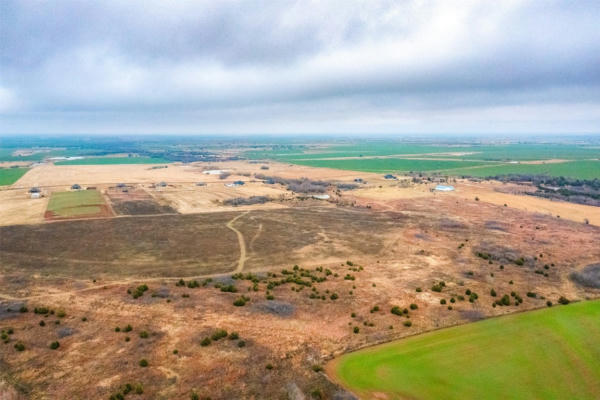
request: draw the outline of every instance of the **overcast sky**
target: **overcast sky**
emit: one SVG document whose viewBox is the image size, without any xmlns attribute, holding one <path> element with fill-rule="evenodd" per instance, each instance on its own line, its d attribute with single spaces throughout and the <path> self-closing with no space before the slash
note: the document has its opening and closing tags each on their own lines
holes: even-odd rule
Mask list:
<svg viewBox="0 0 600 400">
<path fill-rule="evenodd" d="M 376 133 L 600 133 L 600 1 L 441 0 L 437 1 L 350 1 L 264 1 L 182 1 L 148 0 L 56 1 L 0 0 L 0 133 Z"/>
</svg>

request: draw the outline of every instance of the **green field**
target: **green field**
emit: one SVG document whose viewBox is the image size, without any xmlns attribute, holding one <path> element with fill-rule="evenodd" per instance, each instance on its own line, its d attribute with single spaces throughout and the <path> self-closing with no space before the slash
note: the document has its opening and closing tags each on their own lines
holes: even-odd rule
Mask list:
<svg viewBox="0 0 600 400">
<path fill-rule="evenodd" d="M 10 185 L 14 183 L 24 175 L 28 170 L 28 168 L 0 168 L 0 186 L 6 185 Z"/>
<path fill-rule="evenodd" d="M 101 194 L 95 190 L 80 190 L 82 191 L 62 192 L 53 192 L 46 211 L 51 211 L 56 217 L 73 217 L 97 214 L 101 212 L 101 206 L 105 204 Z"/>
<path fill-rule="evenodd" d="M 164 159 L 159 158 L 141 157 L 92 157 L 80 159 L 61 161 L 55 163 L 55 165 L 100 165 L 123 164 L 160 164 L 169 163 L 169 161 Z"/>
<path fill-rule="evenodd" d="M 407 143 L 358 141 L 354 143 L 342 144 L 296 145 L 276 146 L 267 151 L 248 151 L 245 156 L 254 159 L 271 159 L 282 162 L 310 166 L 379 173 L 434 172 L 456 176 L 467 175 L 482 177 L 510 174 L 528 174 L 561 176 L 584 179 L 600 178 L 600 148 L 588 145 L 562 144 L 507 144 L 499 145 L 455 144 L 424 145 Z M 564 163 L 539 165 L 525 164 L 511 164 L 515 162 L 549 160 L 560 159 L 569 161 Z"/>
<path fill-rule="evenodd" d="M 375 393 L 385 393 L 390 399 L 598 399 L 600 392 L 600 301 L 588 301 L 491 319 L 432 332 L 344 355 L 334 365 L 334 370 L 340 382 L 349 389 L 364 398 L 373 398 Z"/>
</svg>

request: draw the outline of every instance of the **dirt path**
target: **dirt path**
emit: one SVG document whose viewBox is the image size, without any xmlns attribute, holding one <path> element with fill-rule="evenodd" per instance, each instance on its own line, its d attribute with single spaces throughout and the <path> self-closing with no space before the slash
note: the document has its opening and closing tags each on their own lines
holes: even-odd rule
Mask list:
<svg viewBox="0 0 600 400">
<path fill-rule="evenodd" d="M 228 228 L 236 233 L 238 239 L 240 251 L 240 256 L 238 262 L 237 269 L 233 272 L 237 273 L 242 272 L 245 262 L 247 258 L 247 254 L 245 242 L 243 234 L 232 225 L 236 222 L 235 221 L 249 213 L 249 211 L 247 211 L 235 217 L 226 224 L 227 228 Z"/>
</svg>

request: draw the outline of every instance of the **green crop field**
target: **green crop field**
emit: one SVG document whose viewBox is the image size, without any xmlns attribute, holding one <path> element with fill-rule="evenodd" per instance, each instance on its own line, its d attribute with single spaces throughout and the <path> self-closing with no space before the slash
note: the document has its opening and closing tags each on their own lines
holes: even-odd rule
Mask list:
<svg viewBox="0 0 600 400">
<path fill-rule="evenodd" d="M 100 165 L 123 164 L 161 164 L 170 162 L 164 159 L 159 158 L 141 157 L 92 157 L 80 159 L 61 161 L 55 163 L 55 165 Z"/>
<path fill-rule="evenodd" d="M 0 186 L 6 185 L 10 185 L 14 183 L 24 175 L 28 170 L 28 168 L 0 168 Z"/>
<path fill-rule="evenodd" d="M 586 179 L 600 178 L 600 151 L 599 147 L 570 144 L 510 144 L 494 145 L 464 144 L 430 144 L 426 145 L 405 143 L 377 141 L 358 141 L 354 143 L 275 146 L 269 150 L 247 152 L 246 156 L 252 159 L 271 159 L 283 162 L 310 166 L 379 173 L 426 172 L 437 172 L 454 176 L 468 175 L 482 177 L 510 174 L 541 174 Z M 557 159 L 569 161 L 564 163 L 536 165 L 530 164 L 514 164 L 510 162 L 539 161 Z"/>
<path fill-rule="evenodd" d="M 73 217 L 97 214 L 101 212 L 101 206 L 105 204 L 101 194 L 95 190 L 80 190 L 82 191 L 62 192 L 53 192 L 46 211 L 51 211 L 55 216 L 62 217 Z"/>
<path fill-rule="evenodd" d="M 512 174 L 520 174 L 545 175 L 559 177 L 559 176 L 583 179 L 600 179 L 600 161 L 570 161 L 562 163 L 536 164 L 504 164 L 488 166 L 477 168 L 455 169 L 447 172 L 457 176 L 464 175 L 479 177 L 485 177 Z"/>
<path fill-rule="evenodd" d="M 389 399 L 598 399 L 600 388 L 600 301 L 588 301 L 491 319 L 432 332 L 344 355 L 334 365 L 335 374 L 341 383 L 361 397 L 374 399 L 376 393 L 386 394 Z"/>
</svg>

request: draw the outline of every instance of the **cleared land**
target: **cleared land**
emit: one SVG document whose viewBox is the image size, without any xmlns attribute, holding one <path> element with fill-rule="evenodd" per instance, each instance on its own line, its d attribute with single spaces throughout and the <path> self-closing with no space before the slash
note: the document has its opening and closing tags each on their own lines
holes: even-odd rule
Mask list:
<svg viewBox="0 0 600 400">
<path fill-rule="evenodd" d="M 345 355 L 331 365 L 330 370 L 338 380 L 362 398 L 385 399 L 417 398 L 422 399 L 523 399 L 527 398 L 596 399 L 600 390 L 600 326 L 597 322 L 600 317 L 600 301 L 590 301 L 565 306 L 502 317 L 433 332 Z"/>
<path fill-rule="evenodd" d="M 80 191 L 60 192 L 56 192 L 52 193 L 45 216 L 47 219 L 75 218 L 97 216 L 102 216 L 109 213 L 101 193 L 96 190 L 78 190 Z"/>
<path fill-rule="evenodd" d="M 28 168 L 0 168 L 0 186 L 11 185 L 21 178 L 28 170 Z"/>
</svg>

